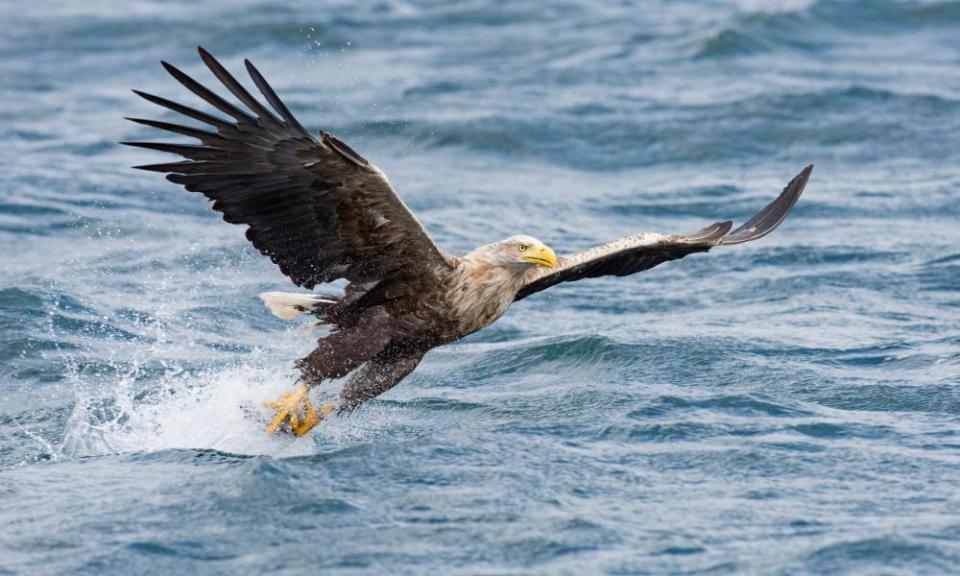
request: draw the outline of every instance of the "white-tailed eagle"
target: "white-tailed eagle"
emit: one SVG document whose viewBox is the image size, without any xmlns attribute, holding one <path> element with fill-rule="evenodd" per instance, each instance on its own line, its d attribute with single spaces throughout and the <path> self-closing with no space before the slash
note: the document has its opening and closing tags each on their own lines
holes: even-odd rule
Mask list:
<svg viewBox="0 0 960 576">
<path fill-rule="evenodd" d="M 124 144 L 181 155 L 182 161 L 136 167 L 167 174 L 167 179 L 208 197 L 228 223 L 247 225 L 246 237 L 296 285 L 307 289 L 343 278 L 349 282 L 341 295 L 267 293 L 261 296 L 269 308 L 282 319 L 309 313 L 332 329 L 312 353 L 296 363 L 303 374 L 297 390 L 270 406 L 278 411 L 267 429 L 272 432 L 288 426 L 297 436 L 307 432 L 332 410 L 350 410 L 393 387 L 414 369 L 428 350 L 460 339 L 495 322 L 515 302 L 560 283 L 608 275 L 625 276 L 713 247 L 738 244 L 762 238 L 778 226 L 799 198 L 813 168 L 803 169 L 774 201 L 734 231 L 730 221 L 718 222 L 690 235 L 641 233 L 558 258 L 552 249 L 531 236 L 518 235 L 480 247 L 462 256 L 444 254 L 394 191 L 382 171 L 333 135 L 323 132 L 313 137 L 296 119 L 249 60 L 246 69 L 266 103 L 253 96 L 208 51 L 198 49 L 205 64 L 241 105 L 229 102 L 168 63 L 162 65 L 182 85 L 226 115 L 218 117 L 151 94 L 135 91 L 146 100 L 204 124 L 204 129 L 137 117 L 131 121 L 198 140 L 198 144 L 128 142 Z M 354 372 L 335 407 L 324 406 L 318 411 L 307 398 L 310 386 Z"/>
</svg>

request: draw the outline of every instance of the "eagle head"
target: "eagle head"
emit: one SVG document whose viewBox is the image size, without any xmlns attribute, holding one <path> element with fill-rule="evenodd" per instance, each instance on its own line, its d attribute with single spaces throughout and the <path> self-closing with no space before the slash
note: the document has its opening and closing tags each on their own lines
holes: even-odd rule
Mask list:
<svg viewBox="0 0 960 576">
<path fill-rule="evenodd" d="M 557 258 L 553 250 L 535 238 L 525 235 L 517 235 L 478 248 L 461 258 L 448 291 L 452 307 L 460 321 L 460 328 L 463 334 L 468 334 L 490 324 L 505 313 L 523 285 L 527 272 L 532 272 L 535 267 L 553 268 L 557 266 Z"/>
<path fill-rule="evenodd" d="M 515 235 L 503 240 L 486 246 L 484 252 L 485 259 L 493 264 L 519 273 L 535 266 L 541 266 L 549 268 L 557 267 L 557 257 L 551 248 L 532 236 L 524 235 Z"/>
</svg>

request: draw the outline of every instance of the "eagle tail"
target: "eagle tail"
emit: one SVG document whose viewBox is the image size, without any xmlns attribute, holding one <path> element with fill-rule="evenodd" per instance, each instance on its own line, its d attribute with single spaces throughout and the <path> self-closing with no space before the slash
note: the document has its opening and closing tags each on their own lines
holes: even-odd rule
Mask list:
<svg viewBox="0 0 960 576">
<path fill-rule="evenodd" d="M 316 314 L 321 312 L 329 305 L 337 305 L 337 299 L 330 297 L 311 294 L 301 294 L 277 292 L 266 292 L 260 294 L 260 298 L 275 316 L 284 320 L 291 320 L 305 314 Z"/>
</svg>

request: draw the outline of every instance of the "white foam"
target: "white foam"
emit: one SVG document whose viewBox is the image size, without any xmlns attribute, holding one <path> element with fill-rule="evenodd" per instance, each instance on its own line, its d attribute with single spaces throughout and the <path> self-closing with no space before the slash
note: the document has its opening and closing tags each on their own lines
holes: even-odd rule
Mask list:
<svg viewBox="0 0 960 576">
<path fill-rule="evenodd" d="M 159 386 L 150 385 L 152 390 L 135 395 L 133 378 L 123 378 L 107 391 L 90 390 L 90 386 L 78 386 L 76 407 L 68 423 L 61 453 L 67 456 L 84 456 L 115 453 L 148 452 L 172 449 L 211 449 L 231 453 L 284 457 L 306 455 L 316 452 L 316 445 L 310 436 L 298 438 L 283 434 L 267 434 L 264 429 L 270 411 L 261 406 L 264 401 L 273 400 L 293 389 L 294 375 L 269 369 L 238 366 L 206 372 L 197 375 L 181 372 L 161 378 Z"/>
</svg>

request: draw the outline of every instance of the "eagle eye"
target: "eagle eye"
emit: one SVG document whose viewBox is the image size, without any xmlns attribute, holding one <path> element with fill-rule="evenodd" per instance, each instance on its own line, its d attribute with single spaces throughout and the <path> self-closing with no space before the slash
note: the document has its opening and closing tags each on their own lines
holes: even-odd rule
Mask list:
<svg viewBox="0 0 960 576">
<path fill-rule="evenodd" d="M 521 251 L 525 251 L 527 250 L 529 246 L 526 244 L 524 244 L 522 243 L 518 245 L 519 250 Z"/>
</svg>

